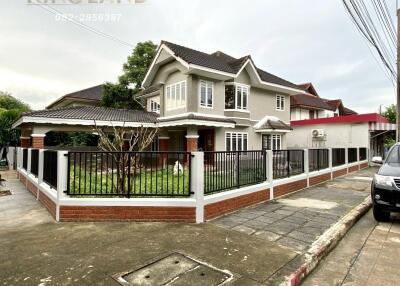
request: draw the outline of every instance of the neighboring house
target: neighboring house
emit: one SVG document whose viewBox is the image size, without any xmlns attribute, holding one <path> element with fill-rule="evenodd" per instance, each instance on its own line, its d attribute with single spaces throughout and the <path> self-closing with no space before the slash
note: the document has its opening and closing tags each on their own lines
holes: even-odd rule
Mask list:
<svg viewBox="0 0 400 286">
<path fill-rule="evenodd" d="M 136 127 L 142 125 L 159 127 L 158 144 L 152 144 L 162 151 L 193 151 L 197 150 L 212 151 L 252 150 L 269 149 L 284 149 L 287 145 L 287 134 L 291 132 L 290 121 L 290 96 L 305 92 L 299 86 L 256 67 L 251 56 L 235 58 L 219 51 L 209 54 L 163 41 L 158 48 L 156 56 L 143 81 L 143 89 L 136 98 L 146 103 L 147 115 L 135 110 L 119 112 L 115 109 L 94 106 L 100 105 L 102 86 L 98 86 L 66 95 L 49 106 L 47 110 L 32 112 L 21 117 L 13 126 L 22 129 L 22 146 L 30 146 L 31 137 L 33 146 L 43 146 L 45 134 L 50 131 L 76 131 L 89 130 L 96 120 L 97 125 Z"/>
<path fill-rule="evenodd" d="M 198 51 L 168 42 L 163 41 L 159 47 L 156 56 L 143 81 L 143 90 L 136 97 L 146 102 L 147 111 L 159 113 L 158 124 L 160 131 L 160 149 L 178 151 L 189 150 L 222 151 L 240 150 L 275 149 L 285 148 L 287 144 L 286 134 L 292 130 L 289 125 L 290 117 L 290 96 L 304 92 L 297 85 L 257 68 L 250 56 L 235 58 L 219 51 L 209 54 Z"/>
<path fill-rule="evenodd" d="M 46 107 L 47 109 L 51 109 L 67 107 L 86 106 L 100 106 L 102 98 L 103 92 L 103 85 L 98 85 L 92 87 L 71 93 L 65 95 L 55 101 Z"/>
<path fill-rule="evenodd" d="M 291 97 L 291 120 L 290 124 L 293 129 L 287 136 L 288 143 L 287 148 L 332 148 L 355 147 L 366 147 L 370 149 L 370 156 L 379 155 L 384 155 L 384 144 L 385 138 L 395 131 L 395 125 L 388 122 L 386 118 L 376 113 L 366 114 L 358 114 L 354 111 L 345 107 L 341 100 L 331 100 L 320 98 L 313 85 L 309 84 L 299 85 L 304 88 L 307 93 L 295 95 Z"/>
<path fill-rule="evenodd" d="M 310 82 L 305 84 L 298 85 L 303 88 L 307 93 L 302 93 L 291 96 L 290 107 L 291 105 L 291 120 L 301 120 L 331 117 L 349 115 L 358 113 L 350 109 L 345 107 L 340 99 L 332 100 L 321 98 L 319 96 L 313 85 Z"/>
</svg>

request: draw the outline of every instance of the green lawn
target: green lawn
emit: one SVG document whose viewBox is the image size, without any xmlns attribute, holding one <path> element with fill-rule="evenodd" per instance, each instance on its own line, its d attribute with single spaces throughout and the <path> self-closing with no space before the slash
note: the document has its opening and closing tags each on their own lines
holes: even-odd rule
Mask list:
<svg viewBox="0 0 400 286">
<path fill-rule="evenodd" d="M 69 194 L 84 197 L 96 197 L 100 195 L 107 197 L 120 197 L 127 196 L 129 189 L 129 196 L 145 197 L 168 196 L 172 197 L 179 196 L 189 196 L 189 172 L 187 168 L 184 168 L 184 172 L 177 175 L 173 175 L 173 166 L 168 166 L 168 169 L 160 170 L 151 170 L 142 168 L 140 173 L 138 169 L 135 176 L 133 169 L 131 172 L 131 179 L 128 183 L 128 175 L 122 176 L 123 182 L 119 180 L 115 169 L 113 174 L 109 171 L 104 170 L 96 172 L 87 168 L 86 177 L 84 168 L 75 167 L 71 166 L 70 171 Z"/>
</svg>

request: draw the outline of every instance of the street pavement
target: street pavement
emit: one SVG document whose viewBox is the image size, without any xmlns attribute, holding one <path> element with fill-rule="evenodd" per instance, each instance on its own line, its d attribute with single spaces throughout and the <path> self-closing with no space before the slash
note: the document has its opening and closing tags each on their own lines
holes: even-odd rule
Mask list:
<svg viewBox="0 0 400 286">
<path fill-rule="evenodd" d="M 320 264 L 304 282 L 303 285 L 309 286 L 318 285 L 322 286 L 335 285 L 369 285 L 373 286 L 378 285 L 399 285 L 400 277 L 400 216 L 392 214 L 392 218 L 390 222 L 384 223 L 377 223 L 373 217 L 372 211 L 370 211 L 350 230 L 338 245 Z"/>
<path fill-rule="evenodd" d="M 203 224 L 166 223 L 104 222 L 86 222 L 56 223 L 44 208 L 25 188 L 20 182 L 14 179 L 7 180 L 7 187 L 12 191 L 12 195 L 0 197 L 0 285 L 119 285 L 120 277 L 125 277 L 127 281 L 141 281 L 142 285 L 160 285 L 169 280 L 173 285 L 218 285 L 217 281 L 225 278 L 228 285 L 265 285 L 277 273 L 302 253 L 320 234 L 368 196 L 369 179 L 375 170 L 369 169 L 296 193 L 274 202 L 263 203 Z M 171 263 L 182 266 L 177 268 L 170 265 Z"/>
<path fill-rule="evenodd" d="M 318 237 L 344 216 L 352 209 L 361 203 L 370 195 L 369 191 L 372 174 L 376 171 L 373 167 L 369 169 L 360 171 L 296 193 L 274 202 L 269 202 L 250 207 L 212 221 L 212 223 L 221 227 L 234 230 L 274 242 L 281 246 L 289 248 L 299 253 L 305 252 Z"/>
</svg>

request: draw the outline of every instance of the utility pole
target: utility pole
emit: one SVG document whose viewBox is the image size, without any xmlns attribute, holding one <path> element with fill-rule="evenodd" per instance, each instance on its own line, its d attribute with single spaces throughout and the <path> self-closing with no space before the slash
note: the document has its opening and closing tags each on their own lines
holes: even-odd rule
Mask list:
<svg viewBox="0 0 400 286">
<path fill-rule="evenodd" d="M 400 108 L 400 61 L 400 9 L 397 9 L 397 74 L 396 76 L 397 80 L 396 84 L 397 88 L 397 93 L 396 112 L 396 141 L 400 143 L 400 128 L 399 124 Z"/>
</svg>

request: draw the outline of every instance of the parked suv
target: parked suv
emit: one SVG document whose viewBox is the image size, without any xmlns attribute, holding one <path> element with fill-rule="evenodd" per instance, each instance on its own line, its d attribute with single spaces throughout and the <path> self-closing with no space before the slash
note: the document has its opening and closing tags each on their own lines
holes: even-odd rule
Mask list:
<svg viewBox="0 0 400 286">
<path fill-rule="evenodd" d="M 382 164 L 382 165 L 374 177 L 371 187 L 371 193 L 373 205 L 373 212 L 374 216 L 377 221 L 387 221 L 390 217 L 390 212 L 400 212 L 400 143 L 396 143 L 389 151 L 385 160 L 383 161 L 381 157 L 376 157 L 372 158 L 372 163 Z"/>
</svg>

